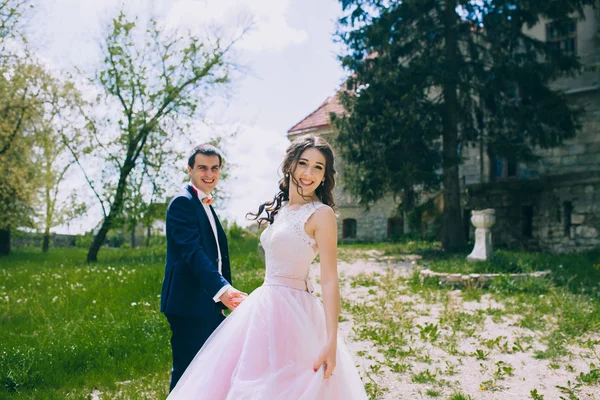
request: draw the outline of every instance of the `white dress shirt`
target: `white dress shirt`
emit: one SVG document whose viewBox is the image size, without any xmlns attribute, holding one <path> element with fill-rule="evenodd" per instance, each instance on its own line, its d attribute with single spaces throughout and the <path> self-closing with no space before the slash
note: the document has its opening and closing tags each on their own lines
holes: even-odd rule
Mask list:
<svg viewBox="0 0 600 400">
<path fill-rule="evenodd" d="M 199 199 L 206 213 L 208 218 L 211 225 L 217 247 L 218 255 L 218 271 L 222 276 L 222 258 L 218 238 L 216 224 L 212 211 L 211 213 L 210 205 L 206 204 L 201 200 L 205 198 L 209 196 L 208 195 L 196 187 L 190 181 L 190 185 L 195 189 Z M 220 301 L 220 296 L 228 289 L 232 287 L 229 283 L 220 289 L 215 295 L 213 299 L 215 303 Z"/>
</svg>

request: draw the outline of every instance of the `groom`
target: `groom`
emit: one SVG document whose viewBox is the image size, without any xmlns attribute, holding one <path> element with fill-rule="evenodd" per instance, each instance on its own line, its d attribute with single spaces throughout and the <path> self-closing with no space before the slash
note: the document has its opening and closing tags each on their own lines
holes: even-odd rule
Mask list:
<svg viewBox="0 0 600 400">
<path fill-rule="evenodd" d="M 171 341 L 173 364 L 170 391 L 174 388 L 184 372 L 206 340 L 224 319 L 223 310 L 227 308 L 234 310 L 247 295 L 232 287 L 227 239 L 224 231 L 211 205 L 213 200 L 209 195 L 218 183 L 223 160 L 220 151 L 213 146 L 204 143 L 194 148 L 188 160 L 188 171 L 191 181 L 187 187 L 175 196 L 168 206 L 166 220 L 167 251 L 165 272 L 161 297 L 161 312 L 165 313 L 172 332 Z"/>
</svg>

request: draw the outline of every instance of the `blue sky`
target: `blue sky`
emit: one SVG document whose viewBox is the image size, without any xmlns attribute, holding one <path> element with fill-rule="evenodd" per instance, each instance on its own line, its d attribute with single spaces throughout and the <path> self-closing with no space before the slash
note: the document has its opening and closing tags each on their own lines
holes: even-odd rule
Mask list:
<svg viewBox="0 0 600 400">
<path fill-rule="evenodd" d="M 215 131 L 226 132 L 237 131 L 236 137 L 224 145 L 229 160 L 235 165 L 224 187 L 231 197 L 226 204 L 221 205 L 221 215 L 242 224 L 246 212 L 255 209 L 261 201 L 271 198 L 277 190 L 278 168 L 288 143 L 285 133 L 289 128 L 315 109 L 340 86 L 345 74 L 336 58 L 339 48 L 333 41 L 335 22 L 341 11 L 341 4 L 333 0 L 128 0 L 125 7 L 126 13 L 141 15 L 153 14 L 169 25 L 187 30 L 216 23 L 226 29 L 234 29 L 240 19 L 252 16 L 256 27 L 237 46 L 236 52 L 241 63 L 247 68 L 248 72 L 235 78 L 229 100 L 212 109 L 208 116 L 218 127 Z M 121 4 L 121 0 L 46 0 L 37 2 L 35 15 L 29 22 L 29 35 L 38 53 L 57 69 L 68 70 L 75 66 L 90 70 L 98 60 L 98 49 L 103 30 L 110 18 L 117 13 Z M 61 230 L 75 233 L 95 225 L 99 219 L 98 210 L 92 211 L 89 217 Z M 207 140 L 212 133 L 200 132 L 194 140 L 201 142 Z"/>
</svg>

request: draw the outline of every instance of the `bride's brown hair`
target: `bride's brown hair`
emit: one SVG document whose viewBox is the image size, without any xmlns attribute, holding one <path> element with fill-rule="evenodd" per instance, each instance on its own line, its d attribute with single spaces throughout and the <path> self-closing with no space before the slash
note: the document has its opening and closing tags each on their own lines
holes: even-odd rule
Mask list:
<svg viewBox="0 0 600 400">
<path fill-rule="evenodd" d="M 323 184 L 318 186 L 315 193 L 322 203 L 334 208 L 333 191 L 335 184 L 334 154 L 332 148 L 328 142 L 320 136 L 312 135 L 305 135 L 297 138 L 292 142 L 286 151 L 285 157 L 281 167 L 282 177 L 279 182 L 279 191 L 272 200 L 266 202 L 260 205 L 256 213 L 247 212 L 246 217 L 251 220 L 257 220 L 260 225 L 266 222 L 272 224 L 284 201 L 289 201 L 289 179 L 293 180 L 297 188 L 300 195 L 304 197 L 301 187 L 293 175 L 301 156 L 304 151 L 310 148 L 314 148 L 320 151 L 325 158 L 325 171 Z M 266 216 L 260 217 L 265 212 Z"/>
</svg>

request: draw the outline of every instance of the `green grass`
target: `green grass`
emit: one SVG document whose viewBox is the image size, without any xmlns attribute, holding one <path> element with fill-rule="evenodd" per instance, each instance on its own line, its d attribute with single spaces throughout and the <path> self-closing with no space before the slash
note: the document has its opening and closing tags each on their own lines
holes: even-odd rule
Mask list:
<svg viewBox="0 0 600 400">
<path fill-rule="evenodd" d="M 389 242 L 369 242 L 343 243 L 338 246 L 338 259 L 347 262 L 352 262 L 359 258 L 364 257 L 366 251 L 372 251 L 374 250 L 381 255 L 372 257 L 376 259 L 381 258 L 402 260 L 404 256 L 417 254 L 426 257 L 433 257 L 437 254 L 441 253 L 441 244 L 438 242 L 431 242 L 418 239 L 402 239 L 404 240 Z"/>
<path fill-rule="evenodd" d="M 343 309 L 353 322 L 352 339 L 370 341 L 380 354 L 377 370 L 397 373 L 401 382 L 435 385 L 426 389 L 447 396 L 452 389 L 451 399 L 471 399 L 450 384 L 442 384 L 444 377 L 456 374 L 464 357 L 486 366 L 487 375 L 480 384 L 481 390 L 501 390 L 511 377 L 523 367 L 519 364 L 511 365 L 497 359 L 503 354 L 526 353 L 528 357 L 547 360 L 548 365 L 563 365 L 576 356 L 578 348 L 596 349 L 598 342 L 591 339 L 600 329 L 600 272 L 594 267 L 598 262 L 600 251 L 563 255 L 498 251 L 495 258 L 487 263 L 472 263 L 465 260 L 465 255 L 446 255 L 423 246 L 423 258 L 419 263 L 443 272 L 519 272 L 551 269 L 551 279 L 537 279 L 515 280 L 504 274 L 486 288 L 469 287 L 457 292 L 453 288 L 428 279 L 421 283 L 417 269 L 411 277 L 390 268 L 386 274 L 361 274 L 348 278 L 350 288 L 362 288 L 370 294 L 343 304 Z M 526 331 L 516 337 L 486 336 L 485 330 L 489 319 L 498 324 L 503 323 L 523 327 Z M 572 377 L 574 385 L 597 385 L 599 374 L 596 361 L 587 371 L 577 371 L 578 375 Z M 441 367 L 439 357 L 429 357 L 434 346 L 443 351 L 449 356 L 459 357 L 459 364 L 450 368 Z M 480 309 L 462 308 L 462 302 L 496 302 Z M 396 251 L 395 244 L 386 243 L 374 247 L 382 253 Z M 435 320 L 418 323 L 414 320 L 421 317 L 431 317 L 433 308 L 437 310 Z M 465 351 L 458 344 L 465 341 L 476 345 L 475 350 Z M 418 371 L 416 367 L 424 362 L 430 366 L 424 371 Z M 346 247 L 361 248 L 361 243 Z M 372 257 L 372 251 L 362 257 Z M 400 244 L 400 252 L 405 250 Z"/>
<path fill-rule="evenodd" d="M 466 259 L 467 253 L 444 253 L 439 242 L 431 242 L 420 240 L 405 239 L 397 242 L 360 243 L 340 244 L 338 257 L 341 261 L 352 262 L 358 258 L 365 257 L 365 251 L 375 251 L 377 255 L 371 256 L 377 260 L 382 259 L 402 260 L 409 255 L 420 255 L 422 259 L 419 264 L 436 272 L 457 273 L 467 274 L 474 273 L 521 273 L 547 270 L 551 271 L 551 283 L 565 288 L 574 293 L 584 293 L 589 294 L 600 299 L 600 249 L 584 252 L 558 255 L 545 253 L 526 252 L 503 250 L 497 250 L 491 260 L 480 262 L 471 262 Z"/>
<path fill-rule="evenodd" d="M 577 253 L 558 255 L 543 253 L 535 253 L 501 250 L 496 251 L 490 261 L 472 262 L 466 260 L 466 254 L 456 254 L 430 253 L 423 259 L 423 265 L 436 272 L 459 273 L 465 274 L 474 273 L 520 273 L 547 270 L 551 271 L 551 283 L 565 288 L 574 293 L 585 293 L 600 298 L 600 248 L 592 251 Z"/>
<path fill-rule="evenodd" d="M 86 251 L 82 249 L 53 249 L 45 255 L 37 249 L 17 249 L 9 256 L 0 259 L 0 398 L 29 399 L 43 399 L 88 398 L 94 388 L 113 394 L 106 398 L 148 398 L 166 398 L 171 360 L 169 340 L 170 334 L 166 320 L 159 310 L 161 285 L 164 272 L 165 248 L 116 249 L 106 248 L 101 250 L 98 263 L 89 266 L 84 263 Z M 258 239 L 253 237 L 239 237 L 229 240 L 234 283 L 240 289 L 249 292 L 262 283 L 265 268 L 256 251 Z M 146 382 L 142 387 L 134 383 L 145 378 Z"/>
</svg>

